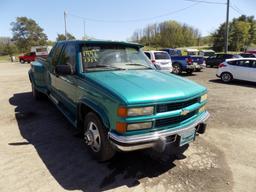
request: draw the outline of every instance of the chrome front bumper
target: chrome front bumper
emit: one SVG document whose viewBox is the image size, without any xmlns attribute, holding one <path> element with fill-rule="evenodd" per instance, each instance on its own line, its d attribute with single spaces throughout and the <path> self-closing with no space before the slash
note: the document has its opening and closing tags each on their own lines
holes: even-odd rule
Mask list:
<svg viewBox="0 0 256 192">
<path fill-rule="evenodd" d="M 186 132 L 196 128 L 198 125 L 203 124 L 209 117 L 210 115 L 207 110 L 206 112 L 201 115 L 196 121 L 191 124 L 187 126 L 185 126 L 175 130 L 171 129 L 158 131 L 156 132 L 152 132 L 144 134 L 128 136 L 121 136 L 117 134 L 109 132 L 108 136 L 112 144 L 118 149 L 122 151 L 131 151 L 153 147 L 159 144 L 159 142 L 161 143 L 165 142 L 167 137 L 170 136 L 175 135 L 179 135 Z"/>
</svg>

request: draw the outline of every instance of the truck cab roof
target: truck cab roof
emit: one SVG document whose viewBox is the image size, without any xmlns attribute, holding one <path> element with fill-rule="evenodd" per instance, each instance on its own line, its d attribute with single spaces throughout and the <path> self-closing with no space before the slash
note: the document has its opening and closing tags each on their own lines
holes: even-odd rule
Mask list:
<svg viewBox="0 0 256 192">
<path fill-rule="evenodd" d="M 66 40 L 64 41 L 59 41 L 56 43 L 63 43 L 80 44 L 115 44 L 115 45 L 117 44 L 125 46 L 137 47 L 140 48 L 144 47 L 143 45 L 136 43 L 131 42 L 119 41 L 103 40 Z"/>
</svg>

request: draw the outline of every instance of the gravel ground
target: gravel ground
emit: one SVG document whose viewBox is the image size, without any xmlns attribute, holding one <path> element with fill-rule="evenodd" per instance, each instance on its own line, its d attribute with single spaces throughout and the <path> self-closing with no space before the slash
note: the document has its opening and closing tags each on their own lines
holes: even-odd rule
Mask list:
<svg viewBox="0 0 256 192">
<path fill-rule="evenodd" d="M 169 158 L 168 153 L 160 160 L 147 152 L 124 153 L 116 155 L 114 159 L 105 163 L 98 163 L 93 160 L 79 137 L 74 136 L 74 131 L 69 123 L 55 107 L 48 100 L 37 102 L 33 99 L 27 73 L 30 65 L 14 63 L 0 63 L 0 174 L 0 192 L 16 191 L 35 192 L 40 191 L 44 192 L 51 191 L 103 191 L 107 190 L 114 191 L 179 191 L 220 192 L 239 191 L 254 192 L 256 188 L 256 99 L 256 83 L 240 82 L 235 82 L 229 85 L 223 84 L 215 77 L 215 69 L 207 69 L 190 77 L 184 76 L 208 87 L 209 91 L 209 101 L 208 108 L 211 114 L 206 135 L 201 135 L 190 146 L 179 159 Z"/>
</svg>

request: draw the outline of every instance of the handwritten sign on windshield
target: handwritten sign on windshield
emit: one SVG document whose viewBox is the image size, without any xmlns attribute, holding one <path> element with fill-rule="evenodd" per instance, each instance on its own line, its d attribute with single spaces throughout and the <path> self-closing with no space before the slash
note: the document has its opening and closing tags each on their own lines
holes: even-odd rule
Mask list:
<svg viewBox="0 0 256 192">
<path fill-rule="evenodd" d="M 98 55 L 99 49 L 87 49 L 89 48 L 85 49 L 82 51 L 83 59 L 83 61 L 86 63 L 93 63 L 98 61 Z"/>
</svg>

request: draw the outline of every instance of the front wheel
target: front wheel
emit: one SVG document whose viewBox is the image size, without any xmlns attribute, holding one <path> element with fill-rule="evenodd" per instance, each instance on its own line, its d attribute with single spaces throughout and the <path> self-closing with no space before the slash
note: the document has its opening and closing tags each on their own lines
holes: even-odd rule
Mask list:
<svg viewBox="0 0 256 192">
<path fill-rule="evenodd" d="M 109 141 L 107 131 L 103 124 L 99 118 L 95 113 L 91 112 L 85 116 L 84 125 L 84 140 L 90 151 L 95 158 L 99 161 L 106 161 L 110 159 L 114 156 L 115 152 L 114 148 L 113 147 Z"/>
<path fill-rule="evenodd" d="M 22 59 L 21 58 L 20 63 L 24 64 L 25 62 L 26 61 Z"/>
<path fill-rule="evenodd" d="M 231 74 L 226 72 L 225 72 L 221 74 L 221 80 L 225 83 L 229 83 L 233 78 Z"/>
</svg>

